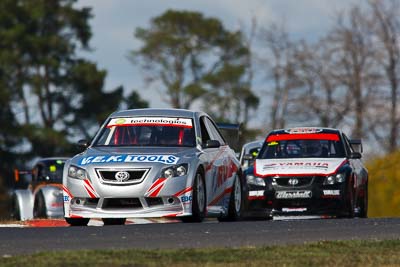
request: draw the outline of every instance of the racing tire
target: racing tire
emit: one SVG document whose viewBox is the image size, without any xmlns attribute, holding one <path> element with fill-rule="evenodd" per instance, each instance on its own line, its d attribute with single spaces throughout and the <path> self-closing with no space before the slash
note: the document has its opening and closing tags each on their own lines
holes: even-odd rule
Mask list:
<svg viewBox="0 0 400 267">
<path fill-rule="evenodd" d="M 105 226 L 112 225 L 124 225 L 126 221 L 126 218 L 102 218 L 102 220 Z"/>
<path fill-rule="evenodd" d="M 366 218 L 368 217 L 367 212 L 368 214 L 368 181 L 365 185 L 364 189 L 364 193 L 363 197 L 360 201 L 360 211 L 358 215 L 361 218 Z"/>
<path fill-rule="evenodd" d="M 35 218 L 47 218 L 47 210 L 44 197 L 42 192 L 41 192 L 37 194 L 34 201 L 33 216 Z"/>
<path fill-rule="evenodd" d="M 180 219 L 184 222 L 202 222 L 205 216 L 206 212 L 206 187 L 203 173 L 199 170 L 196 173 L 193 185 L 192 211 L 192 215 L 191 216 L 183 217 Z"/>
<path fill-rule="evenodd" d="M 355 216 L 355 209 L 354 192 L 354 188 L 353 190 L 352 186 L 349 186 L 348 194 L 348 198 L 346 202 L 346 206 L 347 218 L 354 218 Z"/>
<path fill-rule="evenodd" d="M 65 218 L 66 222 L 71 226 L 87 226 L 88 222 L 89 222 L 90 218 Z"/>
<path fill-rule="evenodd" d="M 238 175 L 236 175 L 236 179 L 235 179 L 230 197 L 229 203 L 228 212 L 227 216 L 223 217 L 219 217 L 218 219 L 220 222 L 229 221 L 235 221 L 241 218 L 242 214 L 243 205 L 242 184 L 240 179 Z"/>
<path fill-rule="evenodd" d="M 19 221 L 21 220 L 21 215 L 18 200 L 18 198 L 14 195 L 12 199 L 11 206 L 11 212 L 10 214 L 12 219 Z"/>
</svg>

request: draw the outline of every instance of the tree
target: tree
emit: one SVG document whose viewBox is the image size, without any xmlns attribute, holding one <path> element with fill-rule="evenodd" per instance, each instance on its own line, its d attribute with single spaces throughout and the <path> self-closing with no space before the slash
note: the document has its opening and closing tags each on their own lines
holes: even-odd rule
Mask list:
<svg viewBox="0 0 400 267">
<path fill-rule="evenodd" d="M 71 142 L 77 137 L 91 138 L 96 130 L 108 114 L 122 106 L 125 100 L 121 86 L 111 90 L 105 90 L 104 83 L 106 72 L 97 68 L 96 64 L 78 57 L 77 53 L 78 49 L 90 49 L 89 42 L 91 35 L 89 20 L 92 16 L 90 8 L 74 8 L 75 0 L 23 0 L 19 1 L 5 0 L 0 2 L 0 59 L 0 73 L 10 96 L 12 112 L 22 114 L 17 121 L 19 128 L 27 143 L 26 147 L 30 146 L 26 152 L 32 156 L 42 156 L 69 155 L 72 150 Z M 138 103 L 142 100 L 137 97 Z"/>
<path fill-rule="evenodd" d="M 270 26 L 261 30 L 259 39 L 262 44 L 267 50 L 262 61 L 266 62 L 267 76 L 267 80 L 271 82 L 272 86 L 268 90 L 268 95 L 272 102 L 270 104 L 269 124 L 271 129 L 283 128 L 286 127 L 288 116 L 288 107 L 291 102 L 290 98 L 290 94 L 292 90 L 299 86 L 299 82 L 295 74 L 295 70 L 293 62 L 295 49 L 295 45 L 289 38 L 289 36 L 283 25 L 271 24 Z"/>
<path fill-rule="evenodd" d="M 160 82 L 165 89 L 166 100 L 173 108 L 189 108 L 194 101 L 200 98 L 208 92 L 211 88 L 205 88 L 204 81 L 205 77 L 209 78 L 219 72 L 225 67 L 240 65 L 244 55 L 248 52 L 241 42 L 241 36 L 239 32 L 230 32 L 226 30 L 218 19 L 205 17 L 197 12 L 169 10 L 161 15 L 152 19 L 151 24 L 147 29 L 143 28 L 136 29 L 135 36 L 143 43 L 142 47 L 131 52 L 131 60 L 135 63 L 139 62 L 146 73 L 148 82 Z"/>
<path fill-rule="evenodd" d="M 398 147 L 398 141 L 399 134 L 398 130 L 400 123 L 400 118 L 398 109 L 399 94 L 400 64 L 400 34 L 399 3 L 396 1 L 382 1 L 374 0 L 369 2 L 369 6 L 372 14 L 373 25 L 372 30 L 378 41 L 376 45 L 380 51 L 377 56 L 377 60 L 382 67 L 383 77 L 385 77 L 382 82 L 386 86 L 389 88 L 389 97 L 385 97 L 384 102 L 388 101 L 390 104 L 388 108 L 387 114 L 389 114 L 388 122 L 389 132 L 388 136 L 380 131 L 375 131 L 375 136 L 382 141 L 389 140 L 383 143 L 386 144 L 386 149 L 389 153 L 395 151 Z"/>
<path fill-rule="evenodd" d="M 330 42 L 323 38 L 315 44 L 311 44 L 301 41 L 296 47 L 293 59 L 293 63 L 296 77 L 300 81 L 299 86 L 296 90 L 292 90 L 292 94 L 289 113 L 292 119 L 310 125 L 336 128 L 342 123 L 351 110 L 351 102 L 342 100 L 349 98 L 350 94 L 335 77 L 334 53 L 331 48 Z"/>
<path fill-rule="evenodd" d="M 329 34 L 327 40 L 332 46 L 334 63 L 336 67 L 334 75 L 341 85 L 344 86 L 349 93 L 349 97 L 342 101 L 351 101 L 352 110 L 354 122 L 352 126 L 352 135 L 356 138 L 366 137 L 368 127 L 366 119 L 369 108 L 367 104 L 372 100 L 377 75 L 377 71 L 375 61 L 376 50 L 370 30 L 371 26 L 370 22 L 360 7 L 355 6 L 348 12 L 348 23 L 343 16 L 339 16 L 338 22 L 335 28 Z"/>
</svg>

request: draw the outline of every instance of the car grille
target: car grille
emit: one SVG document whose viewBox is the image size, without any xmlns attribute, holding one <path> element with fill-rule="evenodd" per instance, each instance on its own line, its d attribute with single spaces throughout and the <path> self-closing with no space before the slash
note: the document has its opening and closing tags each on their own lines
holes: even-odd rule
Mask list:
<svg viewBox="0 0 400 267">
<path fill-rule="evenodd" d="M 96 169 L 96 172 L 102 183 L 109 184 L 119 185 L 123 185 L 136 184 L 142 182 L 147 175 L 150 170 L 151 169 Z"/>
<path fill-rule="evenodd" d="M 105 209 L 127 209 L 138 208 L 142 208 L 142 205 L 139 199 L 140 198 L 105 198 L 104 201 L 102 208 Z"/>
<path fill-rule="evenodd" d="M 292 187 L 290 188 L 297 187 L 306 186 L 311 185 L 314 179 L 314 176 L 303 176 L 301 177 L 284 177 L 274 178 L 274 182 L 279 186 L 286 187 Z"/>
</svg>

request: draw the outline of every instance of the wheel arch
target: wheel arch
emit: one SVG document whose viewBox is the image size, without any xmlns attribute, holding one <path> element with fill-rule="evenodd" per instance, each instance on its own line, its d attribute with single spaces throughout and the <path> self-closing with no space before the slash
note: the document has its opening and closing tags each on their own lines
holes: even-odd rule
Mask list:
<svg viewBox="0 0 400 267">
<path fill-rule="evenodd" d="M 29 189 L 17 189 L 19 190 L 15 190 L 13 194 L 13 198 L 15 198 L 16 204 L 18 206 L 20 214 L 19 213 L 21 221 L 32 219 L 33 219 L 33 211 L 34 197 L 32 193 Z"/>
</svg>

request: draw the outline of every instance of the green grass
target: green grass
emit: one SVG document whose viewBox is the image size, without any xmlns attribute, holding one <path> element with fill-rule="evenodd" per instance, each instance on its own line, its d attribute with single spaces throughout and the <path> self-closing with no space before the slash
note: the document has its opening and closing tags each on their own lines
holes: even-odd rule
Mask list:
<svg viewBox="0 0 400 267">
<path fill-rule="evenodd" d="M 0 266 L 111 266 L 182 266 L 186 267 L 195 266 L 247 266 L 325 266 L 400 266 L 400 240 L 390 240 L 388 241 L 329 241 L 300 245 L 280 246 L 232 248 L 196 249 L 156 250 L 141 250 L 137 249 L 121 250 L 89 250 L 58 252 L 44 252 L 30 255 L 7 257 L 0 258 Z"/>
</svg>

